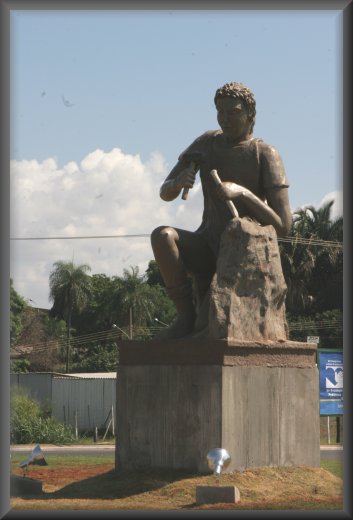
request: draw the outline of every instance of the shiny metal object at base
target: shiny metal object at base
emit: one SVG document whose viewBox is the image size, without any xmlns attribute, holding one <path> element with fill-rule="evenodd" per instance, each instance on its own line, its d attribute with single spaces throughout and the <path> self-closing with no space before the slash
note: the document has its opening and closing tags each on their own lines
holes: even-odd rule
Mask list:
<svg viewBox="0 0 353 520">
<path fill-rule="evenodd" d="M 30 455 L 23 461 L 19 463 L 20 467 L 26 470 L 30 464 L 41 465 L 41 466 L 48 465 L 45 459 L 42 451 L 38 443 L 33 449 Z"/>
<path fill-rule="evenodd" d="M 207 455 L 207 459 L 208 467 L 212 470 L 215 475 L 219 475 L 222 471 L 228 467 L 231 461 L 231 457 L 229 453 L 226 449 L 220 448 L 215 448 L 210 451 Z"/>
</svg>

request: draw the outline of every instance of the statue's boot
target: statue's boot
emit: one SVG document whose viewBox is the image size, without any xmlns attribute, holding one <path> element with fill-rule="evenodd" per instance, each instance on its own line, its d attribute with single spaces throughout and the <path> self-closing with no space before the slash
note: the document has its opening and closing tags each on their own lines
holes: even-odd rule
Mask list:
<svg viewBox="0 0 353 520">
<path fill-rule="evenodd" d="M 170 326 L 160 331 L 154 338 L 158 340 L 163 339 L 163 340 L 180 338 L 188 335 L 193 329 L 196 316 L 193 300 L 192 289 L 189 283 L 186 283 L 178 286 L 166 288 L 167 294 L 174 303 L 177 310 L 177 314 L 176 318 Z"/>
</svg>

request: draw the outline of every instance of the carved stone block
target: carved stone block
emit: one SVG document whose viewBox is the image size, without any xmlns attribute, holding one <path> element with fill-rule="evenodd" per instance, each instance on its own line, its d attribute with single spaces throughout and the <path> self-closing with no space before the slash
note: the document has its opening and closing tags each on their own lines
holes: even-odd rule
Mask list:
<svg viewBox="0 0 353 520">
<path fill-rule="evenodd" d="M 282 270 L 276 232 L 272 226 L 261 226 L 254 222 L 247 219 L 234 218 L 222 234 L 216 272 L 211 283 L 209 298 L 208 325 L 208 334 L 211 339 L 219 339 L 232 338 L 239 340 L 256 341 L 285 341 L 288 337 L 285 313 L 285 301 L 287 289 Z"/>
</svg>

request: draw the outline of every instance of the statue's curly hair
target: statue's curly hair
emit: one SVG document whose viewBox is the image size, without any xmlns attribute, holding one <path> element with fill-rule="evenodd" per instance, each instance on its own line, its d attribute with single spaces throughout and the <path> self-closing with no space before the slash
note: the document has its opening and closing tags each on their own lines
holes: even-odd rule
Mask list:
<svg viewBox="0 0 353 520">
<path fill-rule="evenodd" d="M 228 83 L 217 89 L 214 99 L 215 105 L 219 98 L 229 97 L 236 98 L 243 100 L 246 106 L 248 111 L 248 115 L 251 122 L 251 133 L 255 124 L 256 108 L 256 103 L 254 95 L 250 90 L 250 89 L 241 83 L 233 82 L 232 83 Z"/>
</svg>

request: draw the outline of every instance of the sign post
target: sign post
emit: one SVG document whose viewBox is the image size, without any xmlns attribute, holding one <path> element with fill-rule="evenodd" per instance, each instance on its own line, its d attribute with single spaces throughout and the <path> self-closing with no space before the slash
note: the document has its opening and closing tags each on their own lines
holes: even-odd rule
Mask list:
<svg viewBox="0 0 353 520">
<path fill-rule="evenodd" d="M 307 343 L 314 343 L 319 344 L 319 336 L 307 336 Z"/>
<path fill-rule="evenodd" d="M 333 416 L 343 415 L 343 350 L 318 349 L 318 356 L 319 380 L 320 402 L 320 415 L 335 415 Z"/>
</svg>

